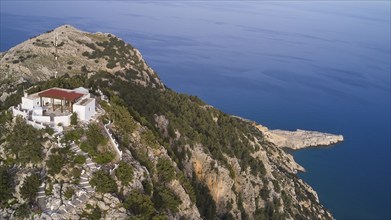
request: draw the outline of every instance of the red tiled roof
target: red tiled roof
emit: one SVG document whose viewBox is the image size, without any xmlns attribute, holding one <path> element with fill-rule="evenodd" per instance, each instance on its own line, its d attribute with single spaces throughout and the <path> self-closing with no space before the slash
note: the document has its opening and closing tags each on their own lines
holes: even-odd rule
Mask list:
<svg viewBox="0 0 391 220">
<path fill-rule="evenodd" d="M 74 101 L 83 96 L 85 94 L 78 93 L 73 91 L 71 92 L 66 91 L 58 89 L 50 89 L 37 94 L 41 97 L 44 97 L 65 100 L 74 102 L 72 101 Z"/>
</svg>

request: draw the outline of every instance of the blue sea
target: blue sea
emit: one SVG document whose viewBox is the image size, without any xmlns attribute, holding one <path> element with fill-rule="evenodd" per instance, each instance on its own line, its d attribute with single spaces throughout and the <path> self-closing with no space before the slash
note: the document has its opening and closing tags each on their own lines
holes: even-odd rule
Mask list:
<svg viewBox="0 0 391 220">
<path fill-rule="evenodd" d="M 345 135 L 345 142 L 330 147 L 306 149 L 292 153 L 297 160 L 308 171 L 299 175 L 317 191 L 321 201 L 337 219 L 391 219 L 390 208 L 390 156 L 390 1 L 243 1 L 157 1 L 153 2 L 97 1 L 0 1 L 1 22 L 0 50 L 4 51 L 31 37 L 66 23 L 87 31 L 114 33 L 140 50 L 147 61 L 169 87 L 177 91 L 198 96 L 218 109 L 256 121 L 271 128 L 315 130 Z"/>
</svg>

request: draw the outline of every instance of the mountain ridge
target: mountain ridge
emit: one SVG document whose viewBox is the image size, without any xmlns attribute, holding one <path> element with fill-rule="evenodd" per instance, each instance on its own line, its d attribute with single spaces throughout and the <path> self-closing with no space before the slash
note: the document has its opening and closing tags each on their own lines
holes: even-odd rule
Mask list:
<svg viewBox="0 0 391 220">
<path fill-rule="evenodd" d="M 11 88 L 9 84 L 14 82 L 18 84 L 25 82 L 32 83 L 67 74 L 71 76 L 79 73 L 88 71 L 87 67 L 95 72 L 104 71 L 114 74 L 121 74 L 124 72 L 132 72 L 132 80 L 145 85 L 149 84 L 154 87 L 164 89 L 164 85 L 160 80 L 156 73 L 149 67 L 142 57 L 139 51 L 112 34 L 98 32 L 93 34 L 79 30 L 70 25 L 62 25 L 43 34 L 31 38 L 26 41 L 11 48 L 7 51 L 1 54 L 0 71 L 0 80 L 1 84 L 0 91 L 4 92 Z M 4 101 L 7 96 L 3 94 L 0 98 L 0 101 Z M 54 44 L 57 39 L 57 48 Z M 110 57 L 114 57 L 119 59 L 110 59 Z M 127 59 L 132 62 L 126 62 Z M 96 45 L 101 44 L 102 46 Z"/>
</svg>

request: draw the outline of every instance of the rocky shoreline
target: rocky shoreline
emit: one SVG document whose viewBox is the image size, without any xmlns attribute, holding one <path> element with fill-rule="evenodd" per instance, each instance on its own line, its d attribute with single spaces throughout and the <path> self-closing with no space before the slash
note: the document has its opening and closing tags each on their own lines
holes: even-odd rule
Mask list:
<svg viewBox="0 0 391 220">
<path fill-rule="evenodd" d="M 258 124 L 254 126 L 261 131 L 267 139 L 278 147 L 283 148 L 287 148 L 297 150 L 309 147 L 324 146 L 335 144 L 344 140 L 343 135 L 337 135 L 328 133 L 324 133 L 316 131 L 310 131 L 298 129 L 295 131 L 279 130 L 281 129 L 270 130 L 266 127 Z"/>
</svg>

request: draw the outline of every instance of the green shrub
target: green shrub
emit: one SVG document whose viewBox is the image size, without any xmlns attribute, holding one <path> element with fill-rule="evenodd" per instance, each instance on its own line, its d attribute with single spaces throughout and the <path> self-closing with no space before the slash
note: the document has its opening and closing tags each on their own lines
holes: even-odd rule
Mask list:
<svg viewBox="0 0 391 220">
<path fill-rule="evenodd" d="M 132 191 L 127 197 L 123 203 L 125 208 L 135 215 L 139 215 L 146 218 L 147 219 L 154 213 L 154 209 L 153 204 L 149 196 L 148 196 L 137 191 Z"/>
<path fill-rule="evenodd" d="M 99 192 L 106 193 L 113 193 L 117 192 L 117 185 L 116 183 L 111 177 L 108 173 L 102 170 L 97 170 L 93 175 L 93 176 L 90 181 L 91 186 L 96 186 L 96 190 Z"/>
<path fill-rule="evenodd" d="M 80 215 L 81 219 L 98 220 L 102 218 L 102 212 L 98 206 L 96 206 L 94 207 L 89 204 L 86 204 L 86 209 L 91 209 L 91 212 L 89 213 L 85 211 Z"/>
<path fill-rule="evenodd" d="M 27 124 L 21 117 L 17 117 L 14 125 L 11 131 L 7 132 L 8 134 L 6 138 L 7 142 L 6 149 L 10 151 L 16 155 L 16 161 L 17 161 L 23 164 L 31 162 L 36 163 L 42 161 L 42 150 L 41 146 L 42 136 L 42 131 L 37 130 L 31 126 Z"/>
<path fill-rule="evenodd" d="M 182 172 L 176 173 L 179 180 L 184 188 L 186 192 L 189 196 L 191 201 L 194 203 L 196 202 L 196 197 L 194 189 L 192 186 L 190 181 L 186 178 Z"/>
<path fill-rule="evenodd" d="M 90 157 L 91 155 L 92 157 L 96 155 L 96 150 L 90 145 L 86 142 L 82 142 L 80 145 L 80 149 L 85 152 L 88 153 L 89 153 Z"/>
<path fill-rule="evenodd" d="M 28 204 L 25 203 L 25 204 L 20 205 L 15 211 L 15 216 L 20 218 L 22 219 L 27 218 L 29 217 L 31 213 L 31 209 L 29 208 Z"/>
<path fill-rule="evenodd" d="M 78 123 L 78 116 L 76 112 L 73 112 L 70 118 L 71 120 L 71 125 L 77 125 Z"/>
<path fill-rule="evenodd" d="M 147 152 L 143 148 L 141 149 L 129 148 L 130 151 L 133 156 L 141 165 L 146 167 L 148 171 L 152 174 L 154 173 L 153 164 L 149 158 Z"/>
<path fill-rule="evenodd" d="M 46 127 L 45 130 L 46 133 L 50 135 L 53 135 L 55 131 L 54 130 L 54 129 L 50 127 Z"/>
<path fill-rule="evenodd" d="M 49 159 L 46 163 L 46 164 L 48 168 L 48 173 L 52 175 L 54 175 L 60 172 L 62 168 L 66 163 L 66 158 L 63 157 L 65 156 L 54 154 L 54 155 L 52 154 Z"/>
<path fill-rule="evenodd" d="M 53 188 L 53 184 L 51 183 L 48 184 L 50 185 L 46 188 L 45 189 L 45 195 L 47 196 L 52 195 Z"/>
<path fill-rule="evenodd" d="M 106 164 L 112 161 L 115 157 L 115 155 L 111 152 L 105 152 L 104 154 L 100 154 L 96 155 L 93 159 L 96 163 L 101 164 Z"/>
<path fill-rule="evenodd" d="M 159 179 L 163 182 L 169 182 L 175 178 L 175 171 L 173 166 L 172 165 L 170 160 L 166 158 L 160 158 L 156 166 Z"/>
<path fill-rule="evenodd" d="M 64 193 L 64 197 L 69 200 L 70 199 L 71 199 L 74 194 L 75 190 L 73 188 L 69 187 L 68 187 L 66 191 Z"/>
<path fill-rule="evenodd" d="M 88 126 L 88 130 L 86 132 L 87 137 L 88 141 L 88 144 L 95 148 L 99 145 L 105 145 L 107 142 L 107 140 L 103 134 L 101 129 L 99 128 L 98 124 L 91 124 Z"/>
<path fill-rule="evenodd" d="M 80 178 L 81 174 L 81 170 L 78 168 L 74 167 L 71 172 L 72 176 L 77 179 Z"/>
<path fill-rule="evenodd" d="M 132 133 L 135 129 L 136 127 L 136 123 L 135 123 L 133 118 L 129 113 L 129 112 L 126 107 L 125 107 L 118 102 L 122 102 L 121 101 L 115 102 L 115 98 L 111 98 L 111 105 L 109 106 L 107 105 L 106 109 L 109 114 L 110 119 L 111 119 L 116 126 L 118 126 L 119 129 L 118 129 L 121 134 L 124 135 Z"/>
<path fill-rule="evenodd" d="M 281 189 L 280 185 L 279 185 L 277 180 L 272 180 L 273 186 L 274 186 L 274 190 L 278 193 L 282 190 Z"/>
<path fill-rule="evenodd" d="M 159 145 L 156 138 L 154 134 L 151 130 L 148 130 L 144 132 L 141 135 L 141 141 L 144 145 L 154 148 L 158 148 L 159 146 Z"/>
<path fill-rule="evenodd" d="M 133 177 L 133 170 L 132 166 L 131 166 L 126 163 L 120 160 L 118 168 L 115 170 L 115 174 L 117 177 L 122 183 L 122 185 L 127 185 L 132 181 Z"/>
<path fill-rule="evenodd" d="M 261 190 L 260 193 L 261 198 L 266 201 L 269 199 L 269 191 L 265 185 Z"/>
<path fill-rule="evenodd" d="M 20 193 L 23 198 L 31 202 L 34 201 L 37 195 L 39 186 L 40 186 L 41 182 L 40 183 L 40 178 L 38 174 L 33 174 L 31 175 L 25 179 L 24 183 L 20 190 Z"/>
<path fill-rule="evenodd" d="M 168 220 L 168 217 L 167 217 L 163 215 L 156 215 L 154 216 L 153 216 L 151 220 Z"/>
<path fill-rule="evenodd" d="M 108 69 L 114 69 L 112 68 L 116 67 L 116 61 L 114 60 L 109 60 L 109 61 L 106 66 Z"/>
<path fill-rule="evenodd" d="M 181 203 L 181 201 L 177 195 L 171 190 L 164 186 L 160 185 L 158 185 L 157 187 L 156 185 L 153 195 L 153 201 L 156 207 L 161 210 L 170 210 L 174 212 L 178 212 L 178 207 Z"/>
<path fill-rule="evenodd" d="M 81 150 L 82 150 L 90 155 L 94 161 L 100 164 L 105 164 L 111 162 L 115 157 L 115 155 L 106 148 L 103 146 L 107 144 L 108 139 L 104 136 L 100 127 L 96 124 L 90 124 L 87 131 L 86 132 L 87 140 L 81 143 L 80 146 Z"/>
<path fill-rule="evenodd" d="M 153 187 L 152 184 L 147 180 L 149 179 L 144 179 L 142 182 L 143 187 L 144 191 L 147 195 L 151 195 L 152 191 L 153 191 Z"/>
<path fill-rule="evenodd" d="M 96 206 L 92 211 L 90 215 L 89 214 L 90 219 L 95 220 L 101 219 L 102 215 L 102 212 L 99 207 Z"/>
<path fill-rule="evenodd" d="M 0 208 L 4 203 L 5 205 L 7 201 L 12 198 L 12 194 L 14 190 L 14 188 L 12 185 L 12 176 L 9 174 L 8 169 L 6 166 L 0 166 Z"/>
<path fill-rule="evenodd" d="M 82 165 L 86 162 L 86 160 L 85 156 L 81 155 L 76 155 L 74 158 L 74 163 Z"/>
</svg>

